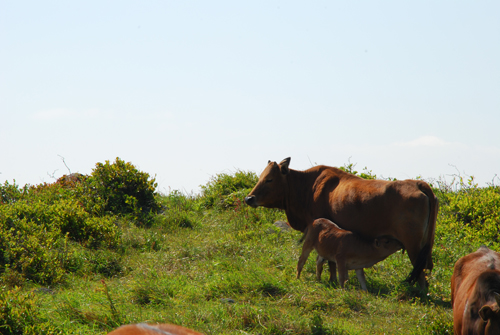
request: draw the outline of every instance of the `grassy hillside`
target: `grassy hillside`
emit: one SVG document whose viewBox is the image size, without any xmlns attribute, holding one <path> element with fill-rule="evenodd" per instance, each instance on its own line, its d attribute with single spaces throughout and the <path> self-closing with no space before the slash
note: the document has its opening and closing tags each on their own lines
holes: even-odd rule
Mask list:
<svg viewBox="0 0 500 335">
<path fill-rule="evenodd" d="M 315 256 L 311 254 L 299 281 L 294 277 L 301 247 L 298 243 L 300 233 L 276 227 L 273 222 L 287 219 L 281 211 L 249 208 L 241 201 L 257 181 L 257 176 L 249 172 L 215 175 L 202 189 L 202 194 L 195 196 L 174 192 L 167 195 L 156 194 L 154 180 L 130 164 L 117 159 L 114 163 L 97 164 L 91 176 L 67 176 L 52 184 L 23 187 L 7 183 L 0 187 L 0 334 L 104 334 L 122 324 L 140 322 L 163 322 L 179 324 L 207 334 L 452 334 L 452 315 L 449 289 L 453 265 L 458 258 L 475 250 L 482 244 L 499 251 L 500 187 L 479 188 L 472 180 L 447 183 L 436 181 L 432 185 L 441 202 L 433 253 L 435 268 L 429 279 L 430 288 L 425 294 L 403 282 L 411 268 L 407 255 L 400 252 L 366 270 L 369 293 L 361 292 L 355 274 L 351 272 L 346 291 L 330 286 L 325 272 L 321 283 L 315 280 Z M 362 177 L 372 178 L 371 170 Z"/>
</svg>

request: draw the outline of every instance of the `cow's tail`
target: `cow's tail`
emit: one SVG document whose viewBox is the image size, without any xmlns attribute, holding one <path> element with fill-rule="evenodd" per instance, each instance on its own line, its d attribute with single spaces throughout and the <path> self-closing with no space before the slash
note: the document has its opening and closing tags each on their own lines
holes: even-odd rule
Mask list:
<svg viewBox="0 0 500 335">
<path fill-rule="evenodd" d="M 434 242 L 434 237 L 435 233 L 438 210 L 438 200 L 429 185 L 423 182 L 422 181 L 419 185 L 420 190 L 428 197 L 429 201 L 430 209 L 429 214 L 427 231 L 426 242 L 420 251 L 418 255 L 412 271 L 409 275 L 406 281 L 413 285 L 417 281 L 424 269 L 432 270 L 433 266 L 432 259 L 431 255 Z"/>
<path fill-rule="evenodd" d="M 298 244 L 302 244 L 304 241 L 307 234 L 307 233 L 309 226 L 308 224 L 303 232 L 303 235 L 301 237 L 298 241 Z"/>
</svg>

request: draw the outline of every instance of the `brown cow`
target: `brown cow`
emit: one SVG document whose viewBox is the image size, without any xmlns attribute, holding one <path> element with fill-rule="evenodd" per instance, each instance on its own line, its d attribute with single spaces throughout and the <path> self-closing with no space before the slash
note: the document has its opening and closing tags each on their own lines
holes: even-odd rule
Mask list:
<svg viewBox="0 0 500 335">
<path fill-rule="evenodd" d="M 283 209 L 292 228 L 302 231 L 316 219 L 327 218 L 337 223 L 341 228 L 355 232 L 367 239 L 372 239 L 384 235 L 392 236 L 403 244 L 413 265 L 413 270 L 408 278 L 411 283 L 417 281 L 423 289 L 426 285 L 424 269 L 432 270 L 433 265 L 431 256 L 438 208 L 438 201 L 428 184 L 420 180 L 389 181 L 379 180 L 366 180 L 336 168 L 321 165 L 302 171 L 289 169 L 290 157 L 278 164 L 270 161 L 261 175 L 257 184 L 245 199 L 246 203 L 254 208 L 259 206 Z"/>
<path fill-rule="evenodd" d="M 455 263 L 454 270 L 451 280 L 451 295 L 454 319 L 454 334 L 487 335 L 500 334 L 500 254 L 491 250 L 484 245 L 475 252 L 461 258 Z"/>
<path fill-rule="evenodd" d="M 318 252 L 316 275 L 320 281 L 323 264 L 325 259 L 329 261 L 330 269 L 330 281 L 337 281 L 336 266 L 338 269 L 341 288 L 344 288 L 344 284 L 348 279 L 348 270 L 356 270 L 357 277 L 363 290 L 367 291 L 366 281 L 363 268 L 370 267 L 386 258 L 393 253 L 402 248 L 401 243 L 395 239 L 387 237 L 382 237 L 369 241 L 363 239 L 355 233 L 339 228 L 336 224 L 329 220 L 321 218 L 314 221 L 312 225 L 307 227 L 304 236 L 304 242 L 301 255 L 298 262 L 297 269 L 297 278 L 299 278 L 303 267 L 311 251 L 314 249 Z"/>
<path fill-rule="evenodd" d="M 150 324 L 141 323 L 139 324 L 135 324 L 122 326 L 107 334 L 110 335 L 203 335 L 203 334 L 190 329 L 175 325 L 169 324 L 158 324 L 154 325 Z"/>
</svg>

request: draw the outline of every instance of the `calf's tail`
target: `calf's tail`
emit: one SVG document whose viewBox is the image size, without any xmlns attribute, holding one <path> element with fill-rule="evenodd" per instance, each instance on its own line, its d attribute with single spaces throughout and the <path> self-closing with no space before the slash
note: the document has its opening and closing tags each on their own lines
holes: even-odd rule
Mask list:
<svg viewBox="0 0 500 335">
<path fill-rule="evenodd" d="M 419 186 L 420 190 L 428 197 L 429 201 L 430 208 L 428 222 L 426 241 L 425 245 L 423 246 L 418 255 L 412 271 L 407 278 L 406 281 L 413 285 L 417 281 L 420 275 L 424 269 L 432 270 L 433 266 L 432 259 L 432 250 L 434 242 L 434 238 L 436 225 L 438 210 L 438 200 L 430 187 L 426 183 L 422 182 Z"/>
</svg>

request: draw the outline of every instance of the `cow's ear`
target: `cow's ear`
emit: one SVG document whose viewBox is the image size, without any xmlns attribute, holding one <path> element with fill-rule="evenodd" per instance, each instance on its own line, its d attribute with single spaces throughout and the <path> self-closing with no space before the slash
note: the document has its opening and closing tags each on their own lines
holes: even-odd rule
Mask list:
<svg viewBox="0 0 500 335">
<path fill-rule="evenodd" d="M 485 305 L 479 310 L 479 314 L 482 320 L 486 322 L 487 321 L 492 317 L 493 313 L 493 311 L 489 305 Z"/>
<path fill-rule="evenodd" d="M 286 158 L 279 163 L 280 169 L 282 174 L 288 174 L 289 170 L 289 165 L 291 158 L 289 157 L 287 158 Z"/>
</svg>

